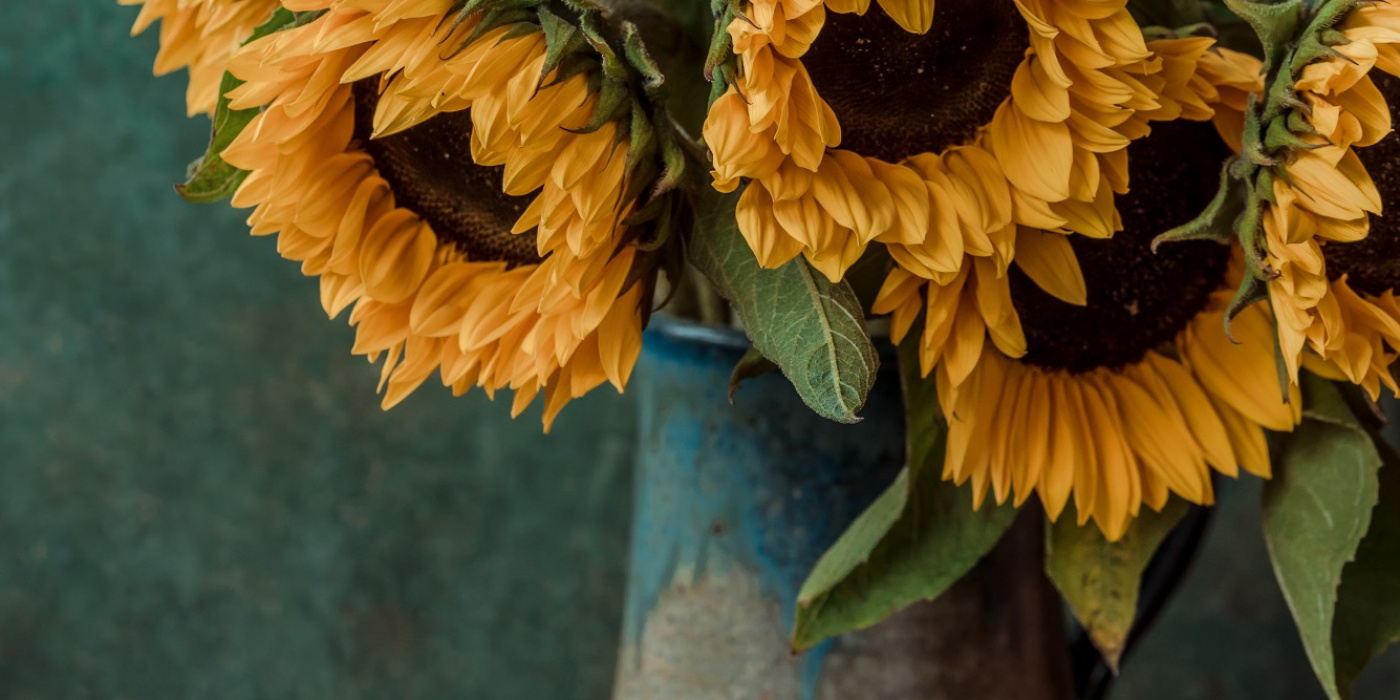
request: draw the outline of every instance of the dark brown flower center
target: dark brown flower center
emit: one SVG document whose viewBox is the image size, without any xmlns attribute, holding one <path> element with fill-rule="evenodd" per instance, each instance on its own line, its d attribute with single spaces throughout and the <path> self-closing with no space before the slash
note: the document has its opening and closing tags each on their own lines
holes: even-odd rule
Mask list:
<svg viewBox="0 0 1400 700">
<path fill-rule="evenodd" d="M 1070 237 L 1086 281 L 1089 302 L 1083 307 L 1068 304 L 1047 294 L 1013 265 L 1010 281 L 1013 303 L 1020 316 L 1029 349 L 1023 361 L 1046 369 L 1079 373 L 1102 367 L 1116 369 L 1138 362 L 1151 350 L 1171 341 L 1206 305 L 1212 292 L 1223 285 L 1231 249 L 1215 242 L 1199 241 L 1164 244 L 1155 255 L 1149 247 L 1154 236 L 1191 219 L 1209 204 L 1218 186 L 1217 173 L 1230 152 L 1209 122 L 1177 121 L 1154 124 L 1152 134 L 1129 147 L 1131 193 L 1116 198 L 1124 229 L 1108 240 L 1093 239 L 1078 235 Z"/>
<path fill-rule="evenodd" d="M 922 152 L 936 152 L 969 142 L 1009 95 L 1011 81 L 1029 45 L 1027 27 L 1012 0 L 941 0 L 936 5 L 932 29 L 924 36 L 907 32 L 874 4 L 865 16 L 827 12 L 824 27 L 803 61 L 819 93 L 833 109 L 842 127 L 842 148 L 894 162 Z"/>
<path fill-rule="evenodd" d="M 1352 289 L 1378 296 L 1388 290 L 1400 288 L 1400 218 L 1391 209 L 1400 206 L 1400 138 L 1392 133 L 1374 145 L 1354 149 L 1377 187 L 1385 208 L 1384 214 L 1370 217 L 1369 235 L 1364 239 L 1353 243 L 1335 243 L 1324 246 L 1328 275 L 1334 279 L 1345 273 Z M 1373 70 L 1370 74 L 1392 110 L 1400 107 L 1400 80 L 1380 70 Z"/>
<path fill-rule="evenodd" d="M 510 230 L 530 203 L 530 198 L 507 195 L 502 188 L 504 168 L 476 165 L 471 154 L 472 121 L 467 111 L 443 113 L 405 131 L 378 139 L 371 139 L 373 118 L 378 99 L 378 77 L 360 81 L 353 86 L 355 107 L 355 136 L 391 187 L 397 204 L 424 218 L 441 241 L 451 243 L 471 261 L 503 261 L 512 267 L 539 262 L 534 231 L 513 235 Z"/>
</svg>

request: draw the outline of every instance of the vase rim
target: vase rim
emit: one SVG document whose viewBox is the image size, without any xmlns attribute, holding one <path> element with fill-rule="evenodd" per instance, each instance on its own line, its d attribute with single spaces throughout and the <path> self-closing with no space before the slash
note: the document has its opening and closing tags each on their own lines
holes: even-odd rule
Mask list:
<svg viewBox="0 0 1400 700">
<path fill-rule="evenodd" d="M 651 318 L 647 331 L 674 340 L 746 350 L 753 346 L 745 332 L 739 329 L 708 324 L 668 314 L 658 313 Z"/>
</svg>

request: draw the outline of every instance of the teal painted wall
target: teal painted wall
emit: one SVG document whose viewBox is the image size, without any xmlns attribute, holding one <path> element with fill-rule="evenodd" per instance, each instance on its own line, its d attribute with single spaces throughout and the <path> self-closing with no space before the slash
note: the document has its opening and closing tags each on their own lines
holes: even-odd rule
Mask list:
<svg viewBox="0 0 1400 700">
<path fill-rule="evenodd" d="M 136 11 L 105 0 L 45 0 L 8 11 L 0 25 L 0 411 L 0 697 L 6 700 L 341 699 L 602 700 L 608 696 L 620 615 L 629 504 L 633 407 L 604 391 L 567 408 L 551 437 L 540 436 L 535 414 L 512 423 L 504 405 L 427 388 L 387 415 L 378 410 L 375 368 L 349 355 L 351 329 L 323 318 L 314 283 L 276 255 L 274 240 L 248 238 L 237 211 L 184 204 L 169 189 L 203 145 L 206 124 L 183 118 L 183 77 L 149 78 L 155 36 L 125 37 Z M 1157 630 L 1127 666 L 1114 700 L 1320 699 L 1270 574 L 1257 521 L 1257 483 L 1228 488 L 1207 550 Z M 1400 661 L 1394 653 L 1361 684 L 1368 700 L 1400 698 Z"/>
<path fill-rule="evenodd" d="M 508 405 L 429 388 L 387 415 L 378 409 L 376 369 L 349 354 L 353 332 L 320 312 L 316 284 L 275 253 L 275 240 L 249 238 L 238 211 L 182 203 L 170 189 L 203 146 L 208 122 L 183 119 L 184 77 L 150 78 L 156 35 L 126 38 L 137 10 L 104 0 L 45 0 L 8 10 L 0 24 L 0 380 L 0 697 L 7 700 L 465 698 L 497 700 L 594 699 L 605 697 L 612 677 L 626 545 L 632 418 L 630 404 L 604 391 L 567 409 L 552 436 L 541 437 L 537 413 L 512 423 Z"/>
<path fill-rule="evenodd" d="M 1211 530 L 1191 570 L 1158 623 L 1125 662 L 1123 673 L 1110 693 L 1111 700 L 1326 700 L 1316 681 L 1271 570 L 1261 527 L 1260 500 L 1263 482 L 1248 476 L 1239 482 L 1224 480 Z M 1395 700 L 1400 697 L 1400 649 L 1393 649 L 1360 677 L 1354 700 Z"/>
</svg>

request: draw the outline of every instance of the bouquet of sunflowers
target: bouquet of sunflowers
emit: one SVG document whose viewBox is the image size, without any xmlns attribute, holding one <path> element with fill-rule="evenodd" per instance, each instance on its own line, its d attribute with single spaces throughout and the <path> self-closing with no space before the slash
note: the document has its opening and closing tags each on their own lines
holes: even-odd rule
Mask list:
<svg viewBox="0 0 1400 700">
<path fill-rule="evenodd" d="M 856 422 L 876 378 L 882 342 L 897 344 L 909 438 L 905 470 L 817 563 L 798 597 L 792 643 L 800 651 L 941 594 L 995 545 L 1020 508 L 1044 510 L 1046 571 L 1110 666 L 1116 666 L 1132 627 L 1141 577 L 1154 552 L 1192 506 L 1212 505 L 1218 475 L 1264 477 L 1264 527 L 1277 576 L 1316 674 L 1330 698 L 1346 698 L 1361 668 L 1400 636 L 1400 457 L 1379 437 L 1381 392 L 1400 393 L 1391 366 L 1400 355 L 1400 230 L 1382 211 L 1400 200 L 1400 139 L 1391 135 L 1391 100 L 1400 100 L 1400 6 L 1341 0 L 711 0 L 120 0 L 142 6 L 136 29 L 161 21 L 157 72 L 189 69 L 189 112 L 213 117 L 212 143 L 179 190 L 186 199 L 247 207 L 253 235 L 276 235 L 279 252 L 319 279 L 323 309 L 356 327 L 354 351 L 379 363 L 386 410 L 435 377 L 454 392 L 511 390 L 514 415 L 540 398 L 546 429 L 568 402 L 606 383 L 625 389 L 654 311 L 742 329 L 753 343 L 732 380 L 780 370 L 811 410 L 836 422 Z"/>
</svg>

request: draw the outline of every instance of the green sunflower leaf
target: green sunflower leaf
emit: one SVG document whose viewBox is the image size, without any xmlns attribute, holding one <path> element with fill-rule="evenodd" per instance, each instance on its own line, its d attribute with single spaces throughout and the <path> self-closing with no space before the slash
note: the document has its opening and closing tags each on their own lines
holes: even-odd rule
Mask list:
<svg viewBox="0 0 1400 700">
<path fill-rule="evenodd" d="M 1118 542 L 1108 542 L 1097 527 L 1091 524 L 1078 526 L 1072 504 L 1047 532 L 1047 573 L 1110 666 L 1116 672 L 1136 615 L 1142 575 L 1156 550 L 1186 513 L 1189 507 L 1184 500 L 1172 498 L 1160 513 L 1146 509 L 1132 523 L 1124 536 Z"/>
<path fill-rule="evenodd" d="M 221 81 L 219 98 L 213 119 L 210 144 L 204 156 L 190 166 L 190 175 L 186 183 L 176 186 L 177 193 L 186 200 L 197 203 L 213 203 L 232 196 L 247 176 L 247 172 L 234 167 L 222 159 L 221 154 L 238 136 L 259 113 L 258 109 L 232 110 L 226 94 L 244 83 L 226 71 Z M 320 13 L 306 12 L 294 12 L 280 8 L 265 22 L 257 28 L 245 44 L 284 29 L 302 25 L 314 19 Z"/>
<path fill-rule="evenodd" d="M 717 292 L 733 304 L 757 350 L 779 366 L 807 405 L 824 417 L 843 423 L 855 423 L 875 378 L 880 363 L 867 329 L 859 300 L 845 282 L 833 284 L 800 257 L 776 269 L 762 269 L 738 228 L 734 212 L 740 195 L 714 195 L 698 205 L 697 224 L 687 250 L 691 262 L 709 279 Z"/>
<path fill-rule="evenodd" d="M 1338 648 L 1347 650 L 1345 667 L 1352 678 L 1359 647 L 1370 647 L 1363 629 L 1354 640 L 1347 629 L 1345 643 L 1334 646 L 1334 629 L 1340 630 L 1339 622 L 1353 623 L 1354 611 L 1347 611 L 1344 619 L 1338 616 L 1339 591 L 1345 569 L 1354 558 L 1369 528 L 1380 490 L 1378 472 L 1383 461 L 1371 437 L 1355 418 L 1337 387 L 1312 375 L 1303 374 L 1303 390 L 1307 400 L 1302 424 L 1284 440 L 1278 472 L 1264 487 L 1263 516 L 1265 534 L 1275 573 L 1316 675 L 1332 700 L 1343 699 L 1338 670 Z M 1357 573 L 1355 586 L 1364 592 L 1373 573 Z M 1395 546 L 1392 541 L 1377 546 Z"/>
<path fill-rule="evenodd" d="M 247 172 L 234 167 L 222 159 L 221 154 L 260 111 L 256 109 L 242 110 L 230 110 L 228 98 L 222 96 L 242 83 L 226 72 L 220 86 L 221 95 L 213 121 L 210 144 L 204 156 L 191 166 L 191 174 L 186 183 L 176 186 L 177 193 L 187 201 L 205 204 L 217 202 L 232 196 L 247 176 Z"/>
<path fill-rule="evenodd" d="M 836 635 L 872 626 L 909 605 L 941 595 L 990 551 L 1013 521 L 1017 511 L 1008 504 L 972 510 L 970 489 L 944 481 L 941 476 L 947 430 L 938 408 L 934 381 L 920 377 L 917 347 L 919 334 L 915 332 L 901 348 L 901 367 L 904 378 L 909 461 L 897 480 L 857 519 L 819 561 L 800 592 L 792 643 L 794 650 L 803 652 Z"/>
<path fill-rule="evenodd" d="M 727 396 L 731 406 L 735 400 L 735 395 L 745 381 L 759 377 L 778 370 L 778 366 L 754 348 L 750 348 L 735 366 L 731 373 Z"/>
<path fill-rule="evenodd" d="M 1400 542 L 1400 454 L 1377 437 L 1375 443 L 1384 463 L 1380 471 L 1379 502 L 1373 512 L 1370 527 L 1356 554 L 1356 558 L 1343 571 L 1333 630 L 1338 692 L 1343 697 L 1350 697 L 1353 684 L 1367 664 L 1392 644 L 1400 642 Z"/>
</svg>

